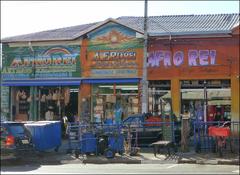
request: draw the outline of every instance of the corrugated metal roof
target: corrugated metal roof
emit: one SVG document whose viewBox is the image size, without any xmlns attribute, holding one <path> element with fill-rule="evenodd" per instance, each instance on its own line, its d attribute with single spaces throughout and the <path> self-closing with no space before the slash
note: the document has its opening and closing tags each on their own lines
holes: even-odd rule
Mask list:
<svg viewBox="0 0 240 175">
<path fill-rule="evenodd" d="M 206 14 L 204 15 L 182 15 L 160 16 L 150 16 L 148 22 L 148 32 L 150 36 L 168 36 L 169 34 L 174 35 L 193 35 L 216 34 L 224 34 L 231 33 L 231 29 L 239 23 L 239 14 Z M 46 31 L 23 35 L 5 38 L 1 42 L 13 42 L 36 41 L 40 41 L 73 40 L 80 37 L 90 31 L 102 24 L 104 24 L 109 20 L 93 23 L 75 26 Z M 133 16 L 125 17 L 124 16 L 116 19 L 115 21 L 119 23 L 134 29 L 135 31 L 143 32 L 144 21 L 144 17 L 131 17 Z M 110 18 L 109 21 L 114 21 Z"/>
<path fill-rule="evenodd" d="M 184 15 L 162 16 L 150 16 L 148 24 L 148 32 L 150 36 L 158 36 L 169 35 L 170 32 L 172 36 L 173 35 L 191 35 L 196 34 L 196 35 L 200 34 L 227 33 L 231 33 L 231 30 L 234 25 L 239 22 L 239 14 L 217 14 L 215 15 Z M 116 20 L 130 26 L 134 26 L 140 29 L 138 30 L 143 30 L 143 25 L 144 19 L 141 17 L 121 17 Z"/>
<path fill-rule="evenodd" d="M 5 38 L 1 41 L 4 42 L 9 42 L 34 41 L 48 41 L 65 40 L 69 40 L 76 39 L 72 37 L 78 34 L 80 38 L 81 32 L 82 32 L 99 23 L 90 23 L 92 24 L 87 24 L 69 27 L 51 30 L 39 32 L 23 35 L 16 36 Z"/>
</svg>

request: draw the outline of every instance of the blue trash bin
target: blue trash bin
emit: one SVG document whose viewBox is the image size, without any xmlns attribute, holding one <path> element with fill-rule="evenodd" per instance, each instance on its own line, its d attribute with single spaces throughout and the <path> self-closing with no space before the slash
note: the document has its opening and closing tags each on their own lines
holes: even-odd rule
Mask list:
<svg viewBox="0 0 240 175">
<path fill-rule="evenodd" d="M 80 147 L 81 153 L 85 154 L 86 153 L 96 153 L 97 151 L 97 143 L 95 135 L 89 132 L 85 133 L 82 136 L 82 138 L 80 142 Z"/>
<path fill-rule="evenodd" d="M 38 151 L 45 151 L 51 149 L 55 149 L 56 152 L 61 145 L 61 123 L 58 121 L 38 121 L 40 122 L 26 123 L 25 125 L 26 127 L 30 132 L 32 136 L 34 146 L 35 144 L 35 149 Z"/>
<path fill-rule="evenodd" d="M 121 154 L 123 154 L 124 150 L 124 138 L 123 134 L 119 134 L 117 135 L 113 135 L 109 136 L 108 140 L 108 144 L 110 144 L 107 146 L 115 152 Z"/>
</svg>

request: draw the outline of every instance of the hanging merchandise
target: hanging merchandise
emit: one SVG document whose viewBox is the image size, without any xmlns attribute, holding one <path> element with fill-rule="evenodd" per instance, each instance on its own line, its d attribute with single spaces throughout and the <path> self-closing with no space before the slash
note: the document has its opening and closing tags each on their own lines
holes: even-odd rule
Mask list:
<svg viewBox="0 0 240 175">
<path fill-rule="evenodd" d="M 69 103 L 70 99 L 70 88 L 65 88 L 64 93 L 64 104 L 67 105 Z"/>
<path fill-rule="evenodd" d="M 57 100 L 57 106 L 60 107 L 61 103 L 60 104 L 60 100 Z"/>
<path fill-rule="evenodd" d="M 18 89 L 16 96 L 16 101 L 19 101 L 19 99 L 21 95 L 21 91 L 19 90 Z"/>
<path fill-rule="evenodd" d="M 27 98 L 26 93 L 27 92 L 23 91 L 21 97 L 21 99 L 25 100 Z"/>
<path fill-rule="evenodd" d="M 100 113 L 96 113 L 94 117 L 95 119 L 96 124 L 97 123 L 101 123 L 101 114 Z"/>
<path fill-rule="evenodd" d="M 116 103 L 116 96 L 111 95 L 107 95 L 109 96 L 106 96 L 106 102 L 112 103 Z"/>
<path fill-rule="evenodd" d="M 46 94 L 43 94 L 40 101 L 44 103 L 46 102 Z"/>
<path fill-rule="evenodd" d="M 52 100 L 56 101 L 57 99 L 57 91 L 56 91 L 53 93 Z"/>
<path fill-rule="evenodd" d="M 103 103 L 103 99 L 101 98 L 97 98 L 96 100 L 97 104 L 102 105 Z"/>
<path fill-rule="evenodd" d="M 51 90 L 47 96 L 46 95 L 46 100 L 52 100 L 52 96 L 53 96 L 51 92 Z"/>
<path fill-rule="evenodd" d="M 32 100 L 32 96 L 30 96 L 27 98 L 27 102 L 31 102 Z"/>
</svg>

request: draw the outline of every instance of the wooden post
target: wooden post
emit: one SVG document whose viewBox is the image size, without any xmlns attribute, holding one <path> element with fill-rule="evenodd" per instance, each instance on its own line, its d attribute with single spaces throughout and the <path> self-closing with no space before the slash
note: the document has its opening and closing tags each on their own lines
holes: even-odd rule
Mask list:
<svg viewBox="0 0 240 175">
<path fill-rule="evenodd" d="M 180 83 L 179 79 L 175 78 L 174 77 L 171 81 L 171 90 L 172 106 L 172 110 L 174 114 L 178 117 L 180 116 L 180 100 L 181 102 L 180 95 Z"/>
<path fill-rule="evenodd" d="M 189 123 L 190 113 L 182 115 L 183 117 L 182 116 L 182 121 L 181 136 L 181 150 L 184 152 L 189 151 L 188 144 L 188 139 L 190 128 Z"/>
</svg>

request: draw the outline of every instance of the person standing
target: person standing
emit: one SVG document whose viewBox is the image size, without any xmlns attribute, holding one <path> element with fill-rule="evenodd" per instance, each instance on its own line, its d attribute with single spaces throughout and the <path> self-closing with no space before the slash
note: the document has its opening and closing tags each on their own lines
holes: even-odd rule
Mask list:
<svg viewBox="0 0 240 175">
<path fill-rule="evenodd" d="M 74 112 L 74 122 L 79 122 L 79 115 L 78 117 L 77 112 Z"/>
<path fill-rule="evenodd" d="M 217 111 L 217 112 L 214 118 L 214 121 L 224 121 L 224 118 L 220 111 Z"/>
</svg>

